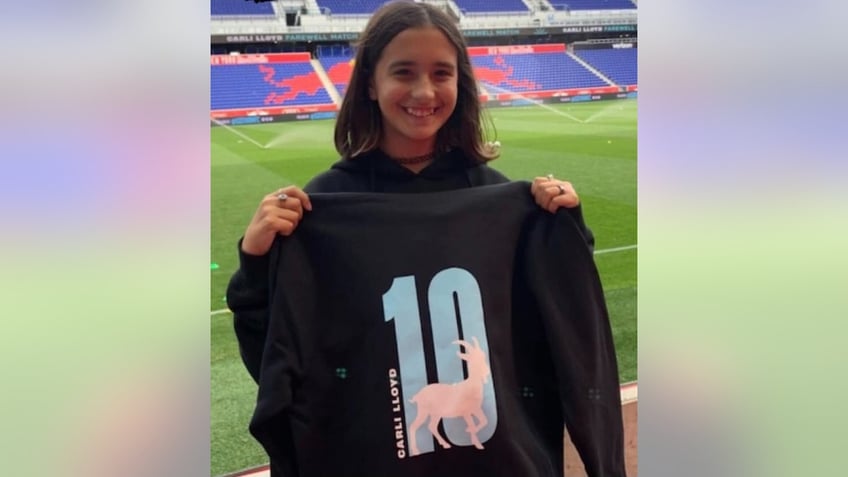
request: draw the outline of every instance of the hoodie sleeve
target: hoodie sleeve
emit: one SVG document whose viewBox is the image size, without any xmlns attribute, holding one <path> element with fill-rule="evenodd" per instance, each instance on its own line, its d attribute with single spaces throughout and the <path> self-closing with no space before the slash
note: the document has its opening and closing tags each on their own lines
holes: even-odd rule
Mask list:
<svg viewBox="0 0 848 477">
<path fill-rule="evenodd" d="M 524 251 L 523 273 L 541 317 L 556 376 L 565 424 L 586 469 L 588 477 L 625 477 L 624 444 L 617 362 L 608 313 L 599 276 L 591 253 L 585 245 L 585 237 L 571 214 L 561 209 L 554 214 L 538 211 L 530 219 Z"/>
<path fill-rule="evenodd" d="M 277 271 L 279 239 L 277 239 L 268 254 L 261 256 L 247 255 L 241 249 L 241 239 L 238 244 L 240 267 L 231 278 L 227 291 L 228 306 L 233 311 L 234 327 L 243 363 L 255 382 L 260 385 L 256 408 L 253 420 L 257 420 L 256 415 L 270 415 L 263 423 L 273 430 L 273 438 L 258 439 L 270 457 L 270 477 L 295 477 L 299 475 L 294 457 L 294 444 L 288 419 L 284 410 L 289 407 L 292 399 L 290 384 L 290 370 L 286 368 L 287 360 L 279 358 L 289 350 L 285 343 L 286 333 L 281 333 L 270 325 L 273 301 L 270 294 L 277 277 L 271 273 Z M 268 361 L 265 365 L 266 372 L 274 377 L 261 381 L 261 371 L 264 359 Z M 271 392 L 267 391 L 270 382 Z"/>
<path fill-rule="evenodd" d="M 292 309 L 301 309 L 300 301 L 310 304 L 315 302 L 315 282 L 308 259 L 299 241 L 291 237 L 284 239 L 278 236 L 269 253 L 270 272 L 267 282 L 271 291 L 266 300 L 264 340 L 260 355 L 261 373 L 257 373 L 258 383 L 257 403 L 249 425 L 250 432 L 264 448 L 269 457 L 272 477 L 296 477 L 300 474 L 294 437 L 292 412 L 298 386 L 303 380 L 305 366 L 303 352 L 312 321 L 299 325 L 286 317 L 293 316 Z M 287 264 L 284 272 L 280 267 L 281 262 Z M 306 316 L 315 316 L 314 312 L 305 312 Z M 295 294 L 290 290 L 299 290 Z"/>
<path fill-rule="evenodd" d="M 243 363 L 255 382 L 259 383 L 259 373 L 267 332 L 269 316 L 269 273 L 270 253 L 263 256 L 254 256 L 246 254 L 241 250 L 241 240 L 238 241 L 238 249 L 240 267 L 231 278 L 226 292 L 227 304 L 229 308 L 233 313 L 233 325 Z"/>
</svg>

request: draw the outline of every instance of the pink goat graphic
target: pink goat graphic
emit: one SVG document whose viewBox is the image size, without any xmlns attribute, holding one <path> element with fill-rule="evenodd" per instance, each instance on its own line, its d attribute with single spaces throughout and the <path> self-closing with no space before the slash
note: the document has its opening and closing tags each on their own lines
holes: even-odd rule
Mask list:
<svg viewBox="0 0 848 477">
<path fill-rule="evenodd" d="M 440 419 L 461 417 L 465 420 L 471 441 L 477 449 L 484 449 L 476 434 L 489 423 L 482 408 L 484 393 L 483 385 L 487 383 L 490 370 L 486 354 L 481 350 L 477 338 L 472 336 L 473 345 L 463 340 L 451 342 L 465 347 L 465 352 L 457 352 L 458 357 L 467 362 L 468 378 L 460 382 L 451 384 L 433 383 L 424 387 L 409 400 L 416 404 L 418 412 L 409 432 L 410 455 L 419 455 L 416 439 L 416 433 L 420 426 L 429 418 L 428 429 L 444 449 L 452 447 L 440 434 L 437 427 Z M 477 418 L 478 424 L 474 423 L 473 417 Z"/>
</svg>

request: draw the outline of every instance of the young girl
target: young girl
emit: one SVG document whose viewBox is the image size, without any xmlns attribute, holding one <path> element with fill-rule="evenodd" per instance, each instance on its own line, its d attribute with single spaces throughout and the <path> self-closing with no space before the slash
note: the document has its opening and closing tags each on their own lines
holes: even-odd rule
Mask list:
<svg viewBox="0 0 848 477">
<path fill-rule="evenodd" d="M 485 164 L 498 156 L 497 148 L 485 141 L 478 92 L 466 45 L 455 23 L 444 13 L 429 4 L 400 1 L 386 4 L 374 13 L 359 40 L 352 77 L 335 126 L 335 145 L 342 158 L 330 168 L 311 180 L 302 190 L 295 186 L 288 186 L 265 196 L 239 244 L 240 267 L 232 278 L 227 291 L 227 302 L 234 315 L 234 324 L 243 360 L 252 377 L 258 382 L 269 317 L 268 302 L 269 251 L 277 235 L 290 236 L 312 208 L 308 193 L 347 192 L 408 193 L 436 192 L 509 182 L 506 177 Z M 594 244 L 591 233 L 583 224 L 578 197 L 571 183 L 548 176 L 535 178 L 530 190 L 538 206 L 552 213 L 562 206 L 568 208 L 579 224 L 590 247 Z"/>
<path fill-rule="evenodd" d="M 335 145 L 342 158 L 329 169 L 316 177 L 302 190 L 296 186 L 288 186 L 265 196 L 247 229 L 240 246 L 242 268 L 235 277 L 237 288 L 243 274 L 261 267 L 261 257 L 267 254 L 276 235 L 290 235 L 311 205 L 307 192 L 433 192 L 507 182 L 507 178 L 485 164 L 498 156 L 497 148 L 484 141 L 478 92 L 465 42 L 453 21 L 444 13 L 425 3 L 393 2 L 374 13 L 360 39 L 351 79 L 335 128 Z M 557 180 L 550 176 L 534 179 L 531 191 L 539 206 L 553 213 L 559 207 L 574 208 L 574 214 L 582 225 L 577 193 L 569 182 Z M 593 243 L 590 232 L 586 230 L 588 243 Z"/>
</svg>

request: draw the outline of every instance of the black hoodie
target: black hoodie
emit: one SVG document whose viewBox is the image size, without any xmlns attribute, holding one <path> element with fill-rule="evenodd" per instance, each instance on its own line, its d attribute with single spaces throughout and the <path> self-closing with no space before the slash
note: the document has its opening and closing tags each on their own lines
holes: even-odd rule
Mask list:
<svg viewBox="0 0 848 477">
<path fill-rule="evenodd" d="M 581 231 L 565 208 L 553 215 L 539 208 L 524 181 L 431 193 L 313 193 L 311 197 L 314 209 L 291 236 L 276 241 L 269 252 L 271 293 L 267 340 L 264 348 L 256 406 L 248 429 L 270 455 L 271 477 L 433 477 L 442 476 L 563 477 L 564 423 L 590 477 L 625 477 L 623 428 L 615 349 L 600 278 Z"/>
<path fill-rule="evenodd" d="M 486 185 L 491 185 L 510 182 L 504 175 L 485 164 L 476 164 L 467 159 L 460 150 L 454 150 L 439 158 L 416 174 L 392 160 L 381 151 L 377 150 L 348 160 L 338 160 L 331 168 L 312 179 L 303 189 L 308 193 L 358 192 L 405 193 L 439 192 Z M 240 267 L 230 280 L 226 295 L 228 307 L 233 311 L 235 332 L 238 340 L 241 356 L 248 371 L 257 383 L 268 326 L 269 309 L 269 256 L 250 256 L 241 251 L 241 239 L 238 244 Z M 577 207 L 567 210 L 576 221 L 590 249 L 594 247 L 594 237 L 584 223 L 581 208 Z"/>
</svg>

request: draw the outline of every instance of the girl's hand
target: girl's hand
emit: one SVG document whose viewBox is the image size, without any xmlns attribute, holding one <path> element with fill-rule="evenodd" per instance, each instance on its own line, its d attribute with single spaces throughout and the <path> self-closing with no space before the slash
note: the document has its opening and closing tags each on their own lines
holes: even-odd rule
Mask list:
<svg viewBox="0 0 848 477">
<path fill-rule="evenodd" d="M 302 217 L 304 209 L 308 211 L 312 209 L 311 203 L 307 194 L 296 186 L 288 186 L 265 196 L 262 200 L 244 235 L 241 247 L 243 252 L 250 255 L 259 256 L 267 254 L 277 234 L 287 236 L 293 233 Z"/>
<path fill-rule="evenodd" d="M 579 197 L 570 182 L 555 179 L 551 173 L 544 177 L 536 177 L 531 184 L 531 193 L 534 197 L 536 203 L 542 208 L 552 213 L 554 213 L 558 207 L 574 208 L 580 204 Z"/>
</svg>

